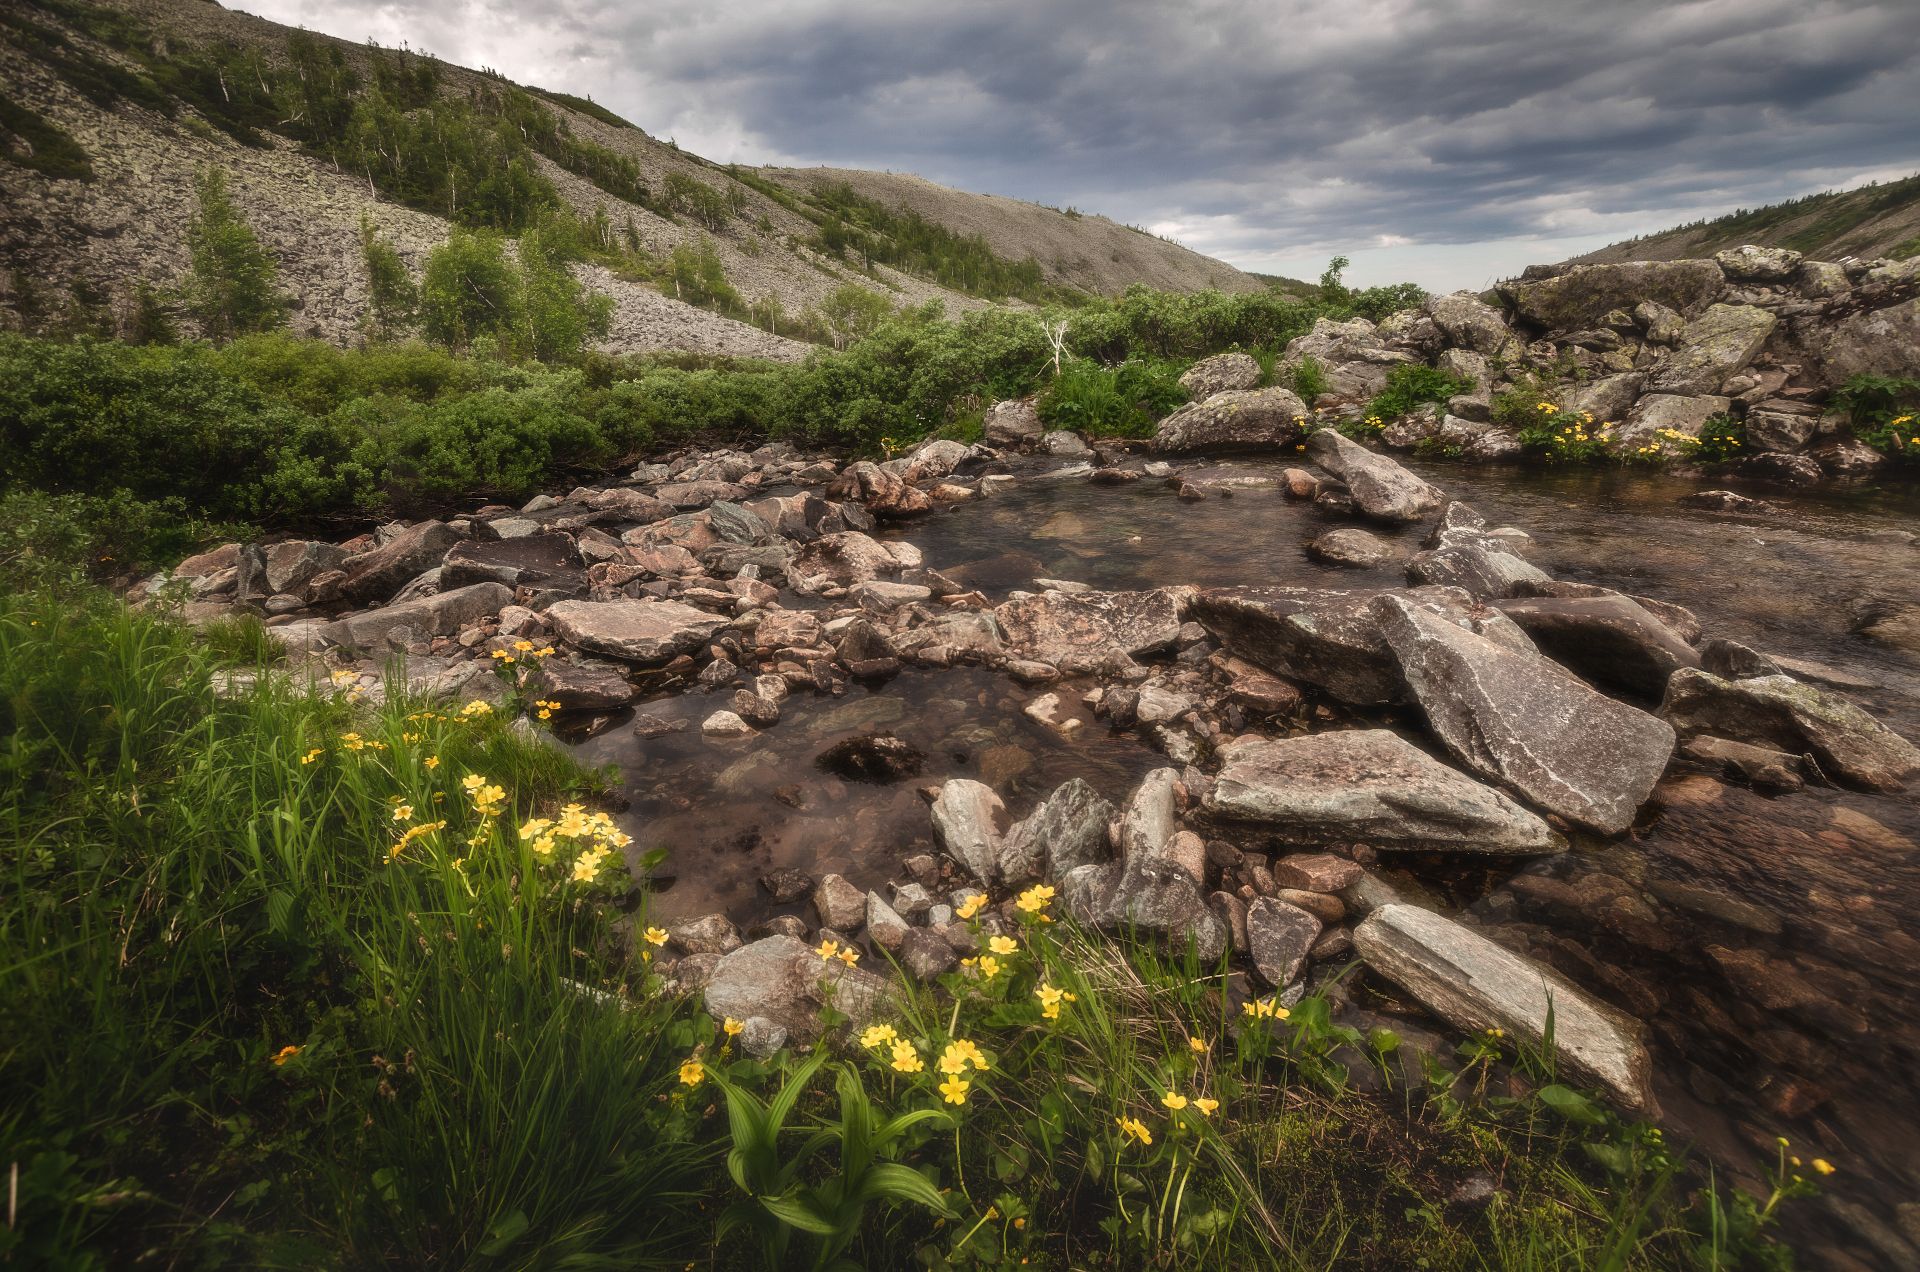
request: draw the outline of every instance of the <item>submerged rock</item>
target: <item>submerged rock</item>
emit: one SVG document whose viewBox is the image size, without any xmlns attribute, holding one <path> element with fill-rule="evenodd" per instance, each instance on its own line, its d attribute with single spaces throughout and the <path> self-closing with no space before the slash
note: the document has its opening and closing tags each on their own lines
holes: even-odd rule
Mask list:
<svg viewBox="0 0 1920 1272">
<path fill-rule="evenodd" d="M 1591 997 L 1555 973 L 1450 920 L 1415 906 L 1388 903 L 1375 909 L 1354 931 L 1354 948 L 1371 969 L 1393 981 L 1453 1026 L 1468 1033 L 1500 1028 L 1518 1045 L 1544 1046 L 1551 1014 L 1554 1052 L 1566 1076 L 1603 1087 L 1627 1112 L 1650 1114 L 1658 1112 L 1651 1086 L 1651 1064 L 1640 1023 Z"/>
<path fill-rule="evenodd" d="M 1069 672 L 1085 672 L 1125 663 L 1137 656 L 1170 648 L 1177 640 L 1191 588 L 1172 587 L 1133 592 L 1051 591 L 1016 598 L 1001 604 L 992 612 L 1011 649 L 1018 658 L 1046 663 Z"/>
<path fill-rule="evenodd" d="M 1729 680 L 1695 668 L 1674 674 L 1659 712 L 1685 736 L 1707 733 L 1794 753 L 1811 753 L 1825 773 L 1853 785 L 1888 792 L 1901 792 L 1920 771 L 1920 749 L 1838 694 L 1779 675 Z"/>
<path fill-rule="evenodd" d="M 1434 733 L 1467 768 L 1507 785 L 1537 806 L 1609 835 L 1625 830 L 1663 772 L 1674 747 L 1675 733 L 1664 721 L 1600 695 L 1552 661 L 1534 652 L 1521 652 L 1469 632 L 1399 596 L 1385 596 L 1377 602 L 1382 632 L 1414 701 L 1422 708 Z"/>
<path fill-rule="evenodd" d="M 925 757 L 918 749 L 890 733 L 873 733 L 840 740 L 818 755 L 814 763 L 826 771 L 850 780 L 877 783 L 895 782 L 917 775 L 924 765 Z"/>
<path fill-rule="evenodd" d="M 1215 818 L 1262 826 L 1283 842 L 1305 845 L 1367 844 L 1377 848 L 1524 854 L 1554 853 L 1565 845 L 1546 823 L 1502 793 L 1436 761 L 1405 740 L 1387 730 L 1357 730 L 1274 740 L 1244 740 L 1221 750 L 1225 764 L 1202 805 Z"/>
</svg>

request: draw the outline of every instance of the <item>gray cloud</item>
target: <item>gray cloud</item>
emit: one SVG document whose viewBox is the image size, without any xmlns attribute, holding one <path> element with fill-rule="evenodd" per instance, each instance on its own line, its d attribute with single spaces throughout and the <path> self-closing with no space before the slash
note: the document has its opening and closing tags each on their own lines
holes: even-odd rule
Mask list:
<svg viewBox="0 0 1920 1272">
<path fill-rule="evenodd" d="M 979 0 L 941 7 L 884 0 L 738 0 L 668 6 L 597 0 L 423 0 L 252 0 L 262 15 L 346 36 L 400 42 L 538 84 L 591 95 L 651 131 L 715 159 L 895 168 L 962 187 L 1096 210 L 1157 229 L 1246 267 L 1299 269 L 1345 250 L 1366 282 L 1410 274 L 1432 285 L 1477 285 L 1497 273 L 1695 216 L 1920 167 L 1914 120 L 1920 87 L 1920 5 L 1908 0 L 1200 0 L 1178 7 L 1135 0 Z"/>
</svg>

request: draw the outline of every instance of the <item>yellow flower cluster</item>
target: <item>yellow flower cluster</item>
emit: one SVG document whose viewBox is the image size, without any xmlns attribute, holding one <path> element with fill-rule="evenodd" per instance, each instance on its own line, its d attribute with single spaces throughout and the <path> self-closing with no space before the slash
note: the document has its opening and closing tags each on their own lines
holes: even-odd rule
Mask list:
<svg viewBox="0 0 1920 1272">
<path fill-rule="evenodd" d="M 365 738 L 356 732 L 347 732 L 340 735 L 340 742 L 344 750 L 352 752 L 357 752 L 365 750 L 384 751 L 389 749 L 385 743 L 375 740 Z"/>
<path fill-rule="evenodd" d="M 502 787 L 489 783 L 485 777 L 477 774 L 468 774 L 461 783 L 476 811 L 484 818 L 497 817 L 504 807 L 505 793 Z"/>
<path fill-rule="evenodd" d="M 1062 1005 L 1077 1002 L 1077 996 L 1070 991 L 1063 990 L 1043 981 L 1034 990 L 1034 996 L 1040 1000 L 1042 1017 L 1053 1021 L 1059 1018 Z"/>
<path fill-rule="evenodd" d="M 856 966 L 861 956 L 859 950 L 850 944 L 843 948 L 837 942 L 830 939 L 824 939 L 814 952 L 824 961 L 837 959 L 849 967 Z"/>
<path fill-rule="evenodd" d="M 448 823 L 444 820 L 421 823 L 409 827 L 389 849 L 389 860 L 396 859 L 402 855 L 408 846 L 420 839 L 444 829 Z M 406 810 L 411 816 L 411 808 Z"/>
<path fill-rule="evenodd" d="M 977 916 L 987 903 L 987 897 L 985 893 L 977 892 L 969 895 L 956 909 L 956 913 L 962 920 L 970 920 Z"/>
<path fill-rule="evenodd" d="M 1151 1133 L 1145 1125 L 1137 1119 L 1124 1116 L 1116 1117 L 1116 1122 L 1124 1136 L 1136 1140 L 1143 1146 L 1151 1146 L 1153 1139 Z"/>
<path fill-rule="evenodd" d="M 1252 1019 L 1268 1018 L 1282 1020 L 1289 1018 L 1291 1011 L 1269 998 L 1260 1000 L 1249 1000 L 1243 1004 L 1243 1014 Z"/>
<path fill-rule="evenodd" d="M 510 650 L 496 649 L 491 652 L 491 657 L 504 667 L 512 666 L 522 659 L 537 661 L 552 656 L 556 650 L 550 645 L 536 648 L 530 640 L 521 639 L 514 642 Z"/>
<path fill-rule="evenodd" d="M 1016 899 L 1016 907 L 1024 913 L 1044 917 L 1043 913 L 1050 904 L 1056 893 L 1051 885 L 1036 885 L 1021 893 Z"/>
</svg>

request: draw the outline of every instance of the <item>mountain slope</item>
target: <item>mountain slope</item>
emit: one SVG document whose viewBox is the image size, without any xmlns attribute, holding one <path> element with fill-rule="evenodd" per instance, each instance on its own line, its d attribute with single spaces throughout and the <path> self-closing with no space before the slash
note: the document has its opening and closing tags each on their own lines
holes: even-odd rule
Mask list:
<svg viewBox="0 0 1920 1272">
<path fill-rule="evenodd" d="M 1894 182 L 1870 185 L 1847 191 L 1813 194 L 1756 209 L 1743 209 L 1728 215 L 1613 244 L 1566 262 L 1572 264 L 1699 258 L 1747 243 L 1791 248 L 1822 260 L 1920 256 L 1920 174 Z"/>
<path fill-rule="evenodd" d="M 534 138 L 520 175 L 622 247 L 648 269 L 587 268 L 582 272 L 617 304 L 607 347 L 619 350 L 669 349 L 790 359 L 805 355 L 800 318 L 850 282 L 904 306 L 937 299 L 956 312 L 1001 299 L 1047 299 L 1066 290 L 1113 293 L 1136 281 L 1176 288 L 1257 289 L 1260 281 L 1211 259 L 1096 217 L 1078 217 L 884 174 L 833 173 L 869 200 L 854 251 L 837 237 L 843 205 L 822 203 L 811 185 L 777 172 L 724 168 L 658 140 L 603 108 L 555 90 L 522 90 L 492 74 L 306 34 L 201 0 L 122 0 L 112 9 L 60 0 L 27 0 L 0 8 L 0 179 L 0 304 L 17 311 L 69 292 L 126 310 L 138 282 L 164 287 L 184 274 L 194 174 L 209 164 L 227 168 L 236 200 L 280 264 L 283 284 L 295 298 L 294 329 L 341 341 L 355 337 L 369 291 L 358 231 L 363 212 L 416 273 L 452 227 L 448 206 L 338 158 L 344 126 L 322 135 L 310 79 L 314 66 L 334 67 L 357 92 L 330 105 L 353 111 L 377 85 L 400 102 L 388 122 L 425 121 L 444 108 Z M 709 245 L 737 297 L 700 308 L 675 300 L 667 263 L 675 248 Z M 471 220 L 472 189 L 451 211 Z M 308 96 L 287 106 L 290 88 Z"/>
</svg>

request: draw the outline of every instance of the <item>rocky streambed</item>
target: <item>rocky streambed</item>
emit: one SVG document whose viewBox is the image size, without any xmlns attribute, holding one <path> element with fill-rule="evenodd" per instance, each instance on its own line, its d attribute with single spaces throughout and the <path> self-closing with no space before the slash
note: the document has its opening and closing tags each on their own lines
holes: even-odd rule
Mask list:
<svg viewBox="0 0 1920 1272">
<path fill-rule="evenodd" d="M 1326 984 L 1341 1016 L 1443 1052 L 1460 1032 L 1489 1027 L 1538 1038 L 1551 1002 L 1563 1070 L 1691 1136 L 1738 1169 L 1782 1134 L 1843 1165 L 1807 1236 L 1833 1264 L 1903 1265 L 1920 1242 L 1907 1201 L 1920 1177 L 1909 999 L 1920 969 L 1913 854 L 1920 821 L 1903 790 L 1920 767 L 1920 678 L 1903 625 L 1919 610 L 1910 491 L 1858 491 L 1731 513 L 1684 506 L 1693 485 L 1659 476 L 1404 466 L 1324 432 L 1269 456 L 1169 461 L 1049 434 L 1023 454 L 937 441 L 887 464 L 842 464 L 775 447 L 683 455 L 603 485 L 331 544 L 228 545 L 174 571 L 195 618 L 252 609 L 309 665 L 356 676 L 370 694 L 396 651 L 416 686 L 463 697 L 497 693 L 496 663 L 551 644 L 527 684 L 584 759 L 620 766 L 635 857 L 666 847 L 653 913 L 672 933 L 670 975 L 718 1011 L 752 1019 L 746 1043 L 764 1048 L 807 1034 L 830 973 L 843 1011 L 880 1001 L 884 978 L 811 955 L 822 938 L 887 952 L 912 977 L 942 975 L 972 951 L 955 912 L 981 891 L 994 908 L 1041 880 L 1082 920 L 1231 956 L 1235 995 L 1292 997 Z"/>
</svg>

